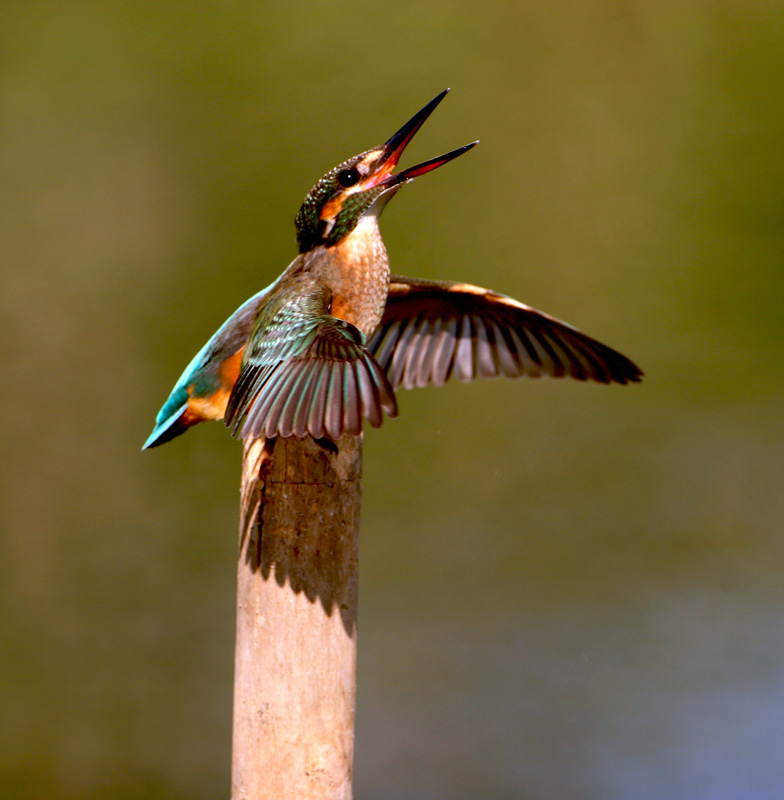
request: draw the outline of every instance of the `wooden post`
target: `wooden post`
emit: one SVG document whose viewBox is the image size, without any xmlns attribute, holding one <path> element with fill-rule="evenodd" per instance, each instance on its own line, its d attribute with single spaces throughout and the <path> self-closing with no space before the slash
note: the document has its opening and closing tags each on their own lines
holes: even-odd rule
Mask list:
<svg viewBox="0 0 784 800">
<path fill-rule="evenodd" d="M 358 559 L 362 444 L 361 437 L 345 436 L 335 445 L 329 442 L 294 438 L 246 441 L 243 454 L 235 664 L 232 772 L 232 800 L 351 800 L 352 790 L 356 664 Z"/>
</svg>

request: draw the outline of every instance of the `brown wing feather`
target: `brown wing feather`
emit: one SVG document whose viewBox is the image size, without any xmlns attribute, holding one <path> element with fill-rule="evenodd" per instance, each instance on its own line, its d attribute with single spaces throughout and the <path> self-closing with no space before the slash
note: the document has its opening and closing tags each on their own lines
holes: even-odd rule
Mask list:
<svg viewBox="0 0 784 800">
<path fill-rule="evenodd" d="M 367 346 L 388 375 L 393 388 L 443 384 L 453 374 L 464 381 L 500 375 L 511 377 L 569 376 L 575 379 L 624 384 L 639 382 L 643 373 L 633 362 L 618 352 L 559 320 L 501 294 L 464 283 L 434 282 L 393 276 L 382 321 Z"/>
<path fill-rule="evenodd" d="M 336 440 L 345 433 L 357 435 L 362 432 L 363 416 L 375 427 L 380 426 L 384 414 L 395 417 L 397 409 L 393 391 L 384 372 L 361 343 L 361 334 L 344 322 L 324 317 L 314 332 L 312 342 L 299 353 L 277 362 L 262 364 L 249 361 L 244 364 L 225 417 L 234 434 L 244 437 L 309 436 L 316 438 L 328 437 Z"/>
</svg>

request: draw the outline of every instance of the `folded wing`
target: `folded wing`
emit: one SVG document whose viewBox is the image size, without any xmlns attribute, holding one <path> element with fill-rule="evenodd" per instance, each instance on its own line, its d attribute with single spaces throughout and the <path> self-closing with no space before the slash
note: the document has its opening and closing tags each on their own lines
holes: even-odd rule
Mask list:
<svg viewBox="0 0 784 800">
<path fill-rule="evenodd" d="M 360 434 L 365 418 L 375 427 L 381 426 L 384 413 L 395 417 L 397 409 L 393 391 L 385 374 L 365 347 L 362 334 L 351 324 L 321 312 L 327 307 L 326 299 L 301 294 L 301 290 L 281 300 L 258 321 L 246 350 L 240 374 L 228 402 L 225 420 L 234 435 L 245 437 L 307 436 L 336 439 L 345 433 Z"/>
</svg>

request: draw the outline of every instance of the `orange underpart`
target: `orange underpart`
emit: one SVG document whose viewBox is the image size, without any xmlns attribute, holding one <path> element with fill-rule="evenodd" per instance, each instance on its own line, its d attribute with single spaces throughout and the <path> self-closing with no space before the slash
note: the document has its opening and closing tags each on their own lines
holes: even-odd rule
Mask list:
<svg viewBox="0 0 784 800">
<path fill-rule="evenodd" d="M 223 419 L 226 409 L 229 397 L 239 375 L 244 347 L 221 363 L 218 373 L 221 383 L 220 387 L 209 396 L 194 397 L 189 389 L 190 396 L 182 420 L 187 425 L 191 425 L 201 421 Z"/>
<path fill-rule="evenodd" d="M 219 368 L 219 375 L 224 387 L 228 387 L 228 391 L 230 392 L 237 380 L 241 369 L 241 365 L 245 347 L 243 347 L 234 354 L 222 362 Z"/>
</svg>

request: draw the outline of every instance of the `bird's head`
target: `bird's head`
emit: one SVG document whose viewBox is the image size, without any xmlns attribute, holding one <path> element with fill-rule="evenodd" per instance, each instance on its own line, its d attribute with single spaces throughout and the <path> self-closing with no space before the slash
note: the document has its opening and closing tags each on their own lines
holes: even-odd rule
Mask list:
<svg viewBox="0 0 784 800">
<path fill-rule="evenodd" d="M 337 244 L 352 232 L 362 217 L 369 213 L 378 214 L 401 186 L 419 176 L 447 163 L 473 147 L 477 141 L 394 174 L 393 172 L 405 148 L 424 122 L 447 93 L 447 88 L 417 113 L 384 144 L 348 159 L 331 170 L 320 179 L 306 197 L 295 219 L 299 249 L 301 254 L 321 245 L 329 247 Z"/>
</svg>

